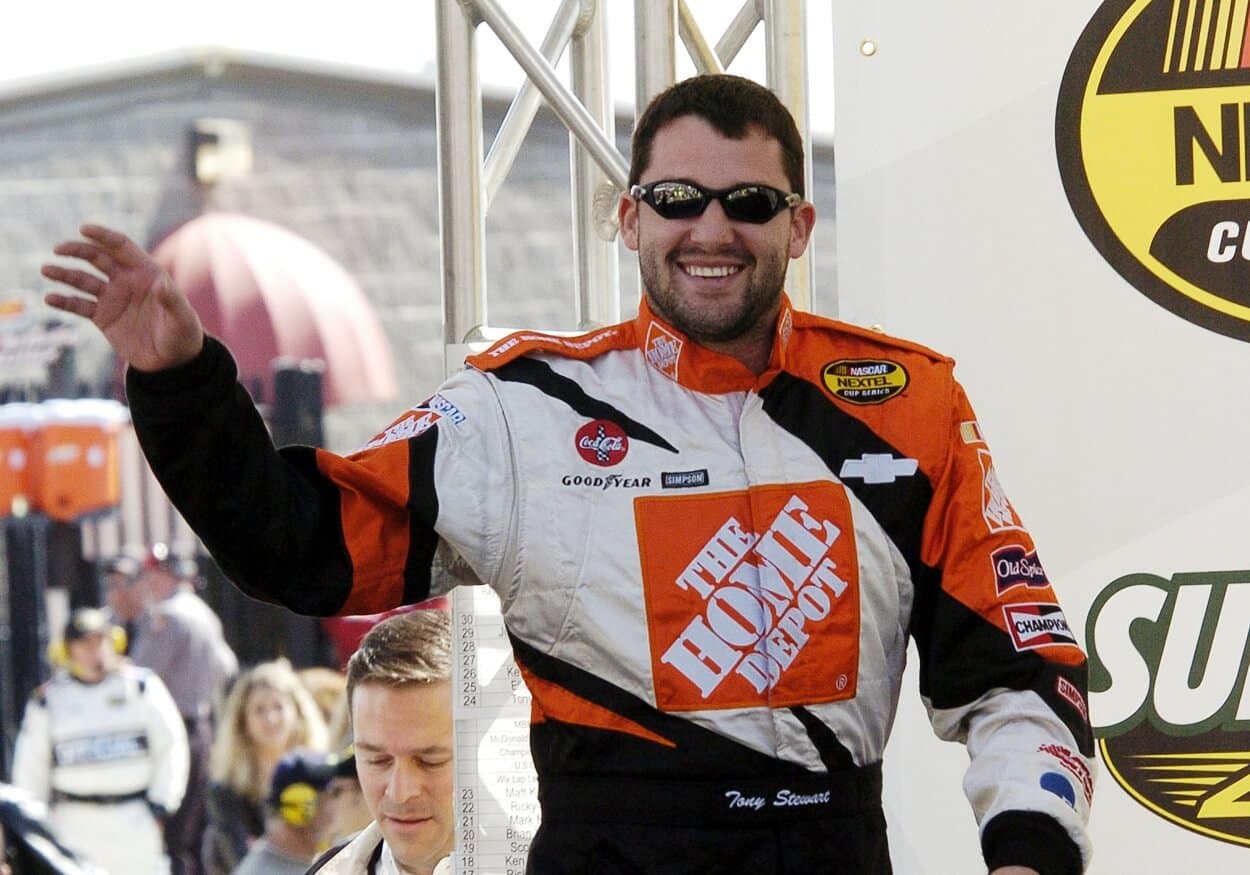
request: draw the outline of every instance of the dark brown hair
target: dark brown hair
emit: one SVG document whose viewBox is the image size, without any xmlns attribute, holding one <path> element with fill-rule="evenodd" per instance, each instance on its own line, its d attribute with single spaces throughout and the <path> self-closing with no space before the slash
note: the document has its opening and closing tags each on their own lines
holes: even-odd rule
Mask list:
<svg viewBox="0 0 1250 875">
<path fill-rule="evenodd" d="M 776 96 L 763 85 L 742 77 L 726 74 L 694 76 L 674 84 L 653 99 L 637 122 L 632 138 L 629 185 L 637 184 L 650 163 L 652 143 L 658 131 L 669 122 L 684 116 L 693 115 L 703 119 L 724 136 L 733 139 L 743 139 L 751 128 L 758 128 L 781 145 L 783 166 L 792 190 L 802 196 L 805 191 L 803 143 L 793 117 Z"/>
</svg>

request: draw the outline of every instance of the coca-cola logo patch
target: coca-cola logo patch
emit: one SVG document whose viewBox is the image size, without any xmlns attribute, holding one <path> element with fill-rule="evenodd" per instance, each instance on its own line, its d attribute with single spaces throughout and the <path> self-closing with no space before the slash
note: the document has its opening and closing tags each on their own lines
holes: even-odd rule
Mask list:
<svg viewBox="0 0 1250 875">
<path fill-rule="evenodd" d="M 599 467 L 608 467 L 616 465 L 623 461 L 628 452 L 629 444 L 628 438 L 621 426 L 609 420 L 597 419 L 586 424 L 577 431 L 574 442 L 578 454 L 586 461 Z"/>
<path fill-rule="evenodd" d="M 1049 588 L 1049 582 L 1035 550 L 1027 550 L 1021 545 L 1010 545 L 993 551 L 991 558 L 997 590 L 1000 595 L 1017 586 L 1024 586 L 1034 588 Z"/>
</svg>

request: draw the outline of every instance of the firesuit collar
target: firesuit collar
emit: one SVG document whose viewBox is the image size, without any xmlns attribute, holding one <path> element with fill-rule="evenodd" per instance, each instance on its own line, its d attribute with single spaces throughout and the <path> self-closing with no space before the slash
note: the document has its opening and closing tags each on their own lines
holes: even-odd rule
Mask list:
<svg viewBox="0 0 1250 875">
<path fill-rule="evenodd" d="M 654 313 L 645 297 L 641 300 L 634 328 L 637 343 L 649 365 L 666 377 L 689 389 L 711 394 L 746 391 L 763 387 L 780 368 L 793 333 L 793 310 L 789 298 L 783 292 L 768 369 L 758 376 L 735 358 L 699 345 Z"/>
</svg>

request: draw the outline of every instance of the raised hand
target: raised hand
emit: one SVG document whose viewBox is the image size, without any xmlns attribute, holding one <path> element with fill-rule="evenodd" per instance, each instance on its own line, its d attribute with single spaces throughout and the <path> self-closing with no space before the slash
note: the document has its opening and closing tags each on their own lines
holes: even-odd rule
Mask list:
<svg viewBox="0 0 1250 875">
<path fill-rule="evenodd" d="M 152 371 L 170 368 L 191 361 L 203 347 L 204 334 L 201 322 L 184 295 L 175 286 L 170 276 L 139 246 L 125 234 L 90 223 L 79 228 L 84 239 L 62 242 L 53 249 L 54 254 L 79 259 L 94 267 L 103 277 L 91 271 L 46 264 L 40 269 L 43 276 L 81 291 L 83 296 L 51 292 L 44 297 L 48 306 L 89 319 L 99 328 L 118 355 L 138 370 Z"/>
</svg>

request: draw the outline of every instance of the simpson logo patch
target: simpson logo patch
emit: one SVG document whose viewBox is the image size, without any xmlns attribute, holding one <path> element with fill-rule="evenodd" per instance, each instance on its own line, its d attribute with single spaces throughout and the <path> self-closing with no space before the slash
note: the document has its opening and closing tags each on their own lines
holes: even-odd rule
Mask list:
<svg viewBox="0 0 1250 875">
<path fill-rule="evenodd" d="M 576 433 L 574 441 L 577 452 L 586 462 L 605 468 L 622 462 L 628 452 L 629 444 L 628 437 L 620 426 L 611 420 L 593 420 L 580 428 Z"/>
<path fill-rule="evenodd" d="M 982 472 L 982 503 L 983 517 L 990 532 L 995 533 L 1014 530 L 1023 531 L 1023 526 L 1007 498 L 995 472 L 991 455 L 987 450 L 978 450 L 977 454 Z"/>
<path fill-rule="evenodd" d="M 1072 705 L 1085 721 L 1089 721 L 1088 707 L 1085 699 L 1078 688 L 1064 677 L 1060 676 L 1056 682 L 1056 691 L 1059 696 Z"/>
<path fill-rule="evenodd" d="M 707 486 L 709 482 L 709 473 L 707 469 L 697 469 L 697 470 L 677 472 L 662 472 L 661 477 L 662 488 L 669 489 L 691 488 Z"/>
<path fill-rule="evenodd" d="M 646 359 L 650 365 L 674 381 L 678 379 L 678 366 L 683 342 L 660 324 L 653 321 L 648 328 L 645 350 Z"/>
<path fill-rule="evenodd" d="M 1076 645 L 1076 640 L 1059 605 L 1052 603 L 1022 603 L 1006 605 L 1002 609 L 1007 628 L 1017 651 L 1031 650 L 1052 645 Z"/>
<path fill-rule="evenodd" d="M 997 590 L 1000 595 L 1017 586 L 1023 586 L 1037 588 L 1046 588 L 1050 586 L 1044 570 L 1038 559 L 1035 550 L 1027 550 L 1021 545 L 1010 545 L 993 551 L 991 559 Z"/>
<path fill-rule="evenodd" d="M 635 501 L 656 699 L 661 710 L 682 711 L 832 701 L 854 697 L 857 679 L 859 622 L 858 570 L 849 503 L 843 487 L 830 483 L 815 483 L 698 495 L 640 497 Z"/>
<path fill-rule="evenodd" d="M 835 397 L 851 403 L 863 405 L 883 403 L 901 393 L 908 385 L 908 374 L 901 364 L 892 361 L 868 359 L 837 360 L 825 366 L 822 375 L 825 386 Z"/>
<path fill-rule="evenodd" d="M 1108 0 L 1100 5 L 1073 49 L 1062 80 L 1056 114 L 1056 148 L 1061 177 L 1073 212 L 1098 253 L 1136 290 L 1182 319 L 1230 337 L 1250 342 L 1250 136 L 1246 135 L 1250 90 L 1250 9 L 1244 0 Z"/>
<path fill-rule="evenodd" d="M 382 446 L 396 441 L 412 439 L 422 434 L 441 420 L 443 415 L 434 411 L 417 409 L 411 412 L 390 426 L 380 435 L 362 446 L 358 452 Z"/>
</svg>

